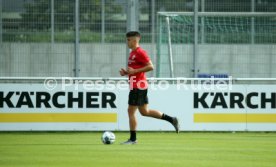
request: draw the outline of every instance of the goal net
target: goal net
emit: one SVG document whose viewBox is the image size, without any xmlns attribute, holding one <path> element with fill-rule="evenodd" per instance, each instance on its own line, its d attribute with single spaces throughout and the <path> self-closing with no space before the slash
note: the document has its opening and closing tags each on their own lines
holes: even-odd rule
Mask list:
<svg viewBox="0 0 276 167">
<path fill-rule="evenodd" d="M 219 12 L 198 12 L 197 24 L 194 21 L 195 17 L 193 12 L 158 12 L 158 42 L 157 46 L 158 56 L 158 64 L 157 77 L 193 77 L 195 72 L 199 73 L 218 74 L 227 74 L 236 77 L 276 77 L 276 67 L 274 71 L 275 62 L 270 60 L 275 59 L 276 47 L 275 48 L 276 40 L 276 13 L 249 13 L 245 12 L 241 13 Z"/>
</svg>

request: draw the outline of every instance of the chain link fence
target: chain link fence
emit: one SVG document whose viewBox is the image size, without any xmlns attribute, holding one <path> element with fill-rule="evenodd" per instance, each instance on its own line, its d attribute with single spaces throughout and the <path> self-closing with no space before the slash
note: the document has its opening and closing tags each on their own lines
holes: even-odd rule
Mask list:
<svg viewBox="0 0 276 167">
<path fill-rule="evenodd" d="M 128 53 L 125 43 L 125 35 L 127 28 L 127 11 L 130 2 L 136 0 L 23 0 L 0 0 L 0 77 L 8 77 L 63 76 L 71 77 L 76 76 L 76 70 L 80 77 L 118 77 L 118 69 L 125 66 Z M 168 0 L 138 0 L 139 31 L 143 34 L 141 44 L 149 53 L 155 65 L 159 62 L 156 47 L 158 40 L 158 35 L 157 12 L 194 12 L 194 0 L 175 0 L 173 3 Z M 276 1 L 268 0 L 198 0 L 199 6 L 199 12 L 276 12 Z M 266 32 L 271 25 L 275 23 L 276 18 L 261 18 L 259 21 L 256 17 L 257 26 L 255 28 L 256 32 L 255 37 L 257 45 L 268 45 L 275 48 L 275 39 L 273 34 L 265 39 L 260 37 L 262 32 Z M 176 66 L 177 64 L 180 76 L 187 77 L 191 73 L 182 66 L 192 66 L 192 57 L 185 56 L 177 58 Z M 217 33 L 217 38 L 205 32 L 205 36 L 200 36 L 199 39 L 204 39 L 203 42 L 211 44 L 227 44 L 227 40 L 232 36 L 226 38 Z M 270 77 L 273 75 L 263 75 L 245 74 L 241 77 Z M 274 68 L 266 69 L 262 71 L 267 74 L 273 73 Z M 218 22 L 217 19 L 209 18 L 202 22 Z M 250 38 L 241 38 L 243 44 L 251 41 Z M 218 20 L 226 24 L 232 24 L 231 20 Z M 76 46 L 79 50 L 78 60 L 76 59 Z M 163 73 L 169 73 L 168 69 L 164 68 Z M 79 22 L 76 22 L 76 11 L 78 11 L 77 15 Z M 176 50 L 180 55 L 184 53 L 180 50 Z M 249 65 L 253 61 L 249 61 L 244 63 Z M 193 39 L 185 39 L 190 43 Z M 275 56 L 275 52 L 271 52 L 272 57 Z M 210 69 L 213 63 L 209 61 Z M 251 18 L 248 18 L 247 22 L 251 22 Z M 207 54 L 203 50 L 202 55 Z M 183 52 L 189 55 L 188 51 Z M 182 59 L 186 64 L 181 63 Z M 264 66 L 269 62 L 265 61 Z M 275 29 L 270 31 L 275 33 Z M 158 74 L 152 74 L 154 77 Z M 260 55 L 264 54 L 260 51 Z"/>
</svg>

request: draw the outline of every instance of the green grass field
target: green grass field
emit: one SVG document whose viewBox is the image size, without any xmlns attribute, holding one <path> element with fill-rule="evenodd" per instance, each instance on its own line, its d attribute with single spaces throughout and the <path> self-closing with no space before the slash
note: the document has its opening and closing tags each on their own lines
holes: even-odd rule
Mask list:
<svg viewBox="0 0 276 167">
<path fill-rule="evenodd" d="M 116 136 L 116 142 L 112 145 L 103 145 L 100 139 L 102 133 L 98 132 L 4 132 L 0 132 L 0 167 L 17 167 L 21 166 L 32 167 L 74 167 L 78 166 L 83 167 L 95 167 L 99 166 L 104 167 L 122 167 L 126 166 L 133 167 L 174 167 L 178 166 L 185 167 L 212 167 L 216 166 L 223 167 L 276 167 L 276 133 L 182 133 L 178 134 L 167 132 L 138 132 L 138 145 L 120 145 L 119 143 L 128 138 L 128 133 L 124 132 L 115 132 Z"/>
</svg>

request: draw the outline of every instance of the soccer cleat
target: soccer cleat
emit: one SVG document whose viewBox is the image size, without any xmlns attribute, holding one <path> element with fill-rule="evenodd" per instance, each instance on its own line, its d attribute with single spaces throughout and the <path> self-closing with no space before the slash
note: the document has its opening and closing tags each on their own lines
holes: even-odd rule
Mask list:
<svg viewBox="0 0 276 167">
<path fill-rule="evenodd" d="M 175 117 L 173 117 L 173 121 L 172 124 L 174 127 L 176 131 L 176 133 L 179 133 L 180 126 L 177 118 Z"/>
<path fill-rule="evenodd" d="M 137 144 L 137 140 L 133 141 L 129 139 L 127 141 L 120 143 L 123 145 L 130 145 Z"/>
</svg>

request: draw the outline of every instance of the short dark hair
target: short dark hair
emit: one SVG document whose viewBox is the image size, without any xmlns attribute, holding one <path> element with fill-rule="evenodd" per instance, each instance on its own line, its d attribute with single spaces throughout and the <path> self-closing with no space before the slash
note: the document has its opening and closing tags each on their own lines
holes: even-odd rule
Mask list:
<svg viewBox="0 0 276 167">
<path fill-rule="evenodd" d="M 130 31 L 126 33 L 126 37 L 141 37 L 141 34 L 137 31 Z"/>
</svg>

